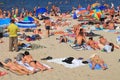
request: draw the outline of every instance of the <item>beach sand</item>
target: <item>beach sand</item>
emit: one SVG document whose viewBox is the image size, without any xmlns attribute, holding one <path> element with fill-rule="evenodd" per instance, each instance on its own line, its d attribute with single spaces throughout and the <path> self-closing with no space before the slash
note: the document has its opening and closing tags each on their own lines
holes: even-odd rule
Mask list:
<svg viewBox="0 0 120 80">
<path fill-rule="evenodd" d="M 9 73 L 8 74 L 2 77 L 0 77 L 0 80 L 120 80 L 120 75 L 119 77 L 120 71 L 120 62 L 118 62 L 118 59 L 120 59 L 120 50 L 117 49 L 116 48 L 114 52 L 106 53 L 99 50 L 93 51 L 95 50 L 87 50 L 77 51 L 73 49 L 68 45 L 70 44 L 65 43 L 61 43 L 61 44 L 55 39 L 59 36 L 50 36 L 52 37 L 42 39 L 39 41 L 31 41 L 31 43 L 34 43 L 42 45 L 46 47 L 47 48 L 42 48 L 31 50 L 30 51 L 30 52 L 34 59 L 36 59 L 36 60 L 46 64 L 54 68 L 50 71 L 39 72 L 31 75 L 26 75 L 20 76 L 10 72 L 11 71 L 6 70 L 2 68 L 0 68 L 1 71 L 5 71 Z M 90 55 L 97 53 L 98 53 L 103 60 L 104 58 L 105 63 L 108 65 L 108 69 L 106 70 L 91 70 L 88 65 L 78 67 L 74 68 L 67 68 L 62 65 L 54 63 L 47 62 L 46 60 L 42 60 L 40 59 L 49 56 L 53 57 L 54 58 L 62 58 L 71 56 L 75 58 L 81 57 L 85 58 L 82 60 L 85 60 L 89 59 Z M 18 53 L 23 52 L 22 50 L 18 52 L 9 52 L 8 50 L 9 38 L 3 37 L 4 43 L 1 43 L 0 46 L 0 61 L 4 61 L 6 57 L 7 58 L 10 58 L 14 60 L 14 58 Z M 105 36 L 106 38 L 114 43 L 116 43 L 116 38 L 118 35 L 111 32 L 97 31 L 94 32 Z M 72 24 L 78 23 L 77 22 L 71 19 Z M 95 40 L 98 40 L 98 37 L 95 37 Z"/>
</svg>

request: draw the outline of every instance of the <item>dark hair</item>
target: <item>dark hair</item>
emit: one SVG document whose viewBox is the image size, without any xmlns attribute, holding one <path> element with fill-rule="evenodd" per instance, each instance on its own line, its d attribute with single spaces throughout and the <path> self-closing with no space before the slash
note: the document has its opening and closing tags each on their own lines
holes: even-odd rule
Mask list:
<svg viewBox="0 0 120 80">
<path fill-rule="evenodd" d="M 89 37 L 90 40 L 93 40 L 93 37 Z"/>
<path fill-rule="evenodd" d="M 38 31 L 41 31 L 41 29 L 38 29 Z"/>
<path fill-rule="evenodd" d="M 9 22 L 14 23 L 15 21 L 13 19 Z"/>
<path fill-rule="evenodd" d="M 111 51 L 114 51 L 114 44 L 113 43 L 109 43 L 110 47 L 111 45 L 112 47 Z"/>
<path fill-rule="evenodd" d="M 24 55 L 29 55 L 29 53 L 30 52 L 26 51 L 25 50 Z"/>
<path fill-rule="evenodd" d="M 103 38 L 103 36 L 98 37 L 101 38 Z"/>
</svg>

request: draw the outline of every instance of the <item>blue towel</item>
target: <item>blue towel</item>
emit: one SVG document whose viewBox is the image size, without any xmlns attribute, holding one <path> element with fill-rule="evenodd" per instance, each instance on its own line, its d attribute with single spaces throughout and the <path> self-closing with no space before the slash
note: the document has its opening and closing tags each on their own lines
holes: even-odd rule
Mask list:
<svg viewBox="0 0 120 80">
<path fill-rule="evenodd" d="M 95 70 L 101 70 L 103 68 L 98 64 L 97 64 L 94 69 Z M 87 65 L 89 65 L 90 69 L 92 69 L 92 63 L 91 62 Z M 107 64 L 104 64 L 105 67 L 107 67 Z"/>
</svg>

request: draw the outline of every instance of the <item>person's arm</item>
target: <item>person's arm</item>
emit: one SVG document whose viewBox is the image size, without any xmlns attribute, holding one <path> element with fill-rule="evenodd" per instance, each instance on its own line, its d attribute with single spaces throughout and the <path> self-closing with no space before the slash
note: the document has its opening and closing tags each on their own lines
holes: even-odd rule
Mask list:
<svg viewBox="0 0 120 80">
<path fill-rule="evenodd" d="M 2 62 L 1 62 L 5 67 L 9 67 L 6 63 Z"/>
</svg>

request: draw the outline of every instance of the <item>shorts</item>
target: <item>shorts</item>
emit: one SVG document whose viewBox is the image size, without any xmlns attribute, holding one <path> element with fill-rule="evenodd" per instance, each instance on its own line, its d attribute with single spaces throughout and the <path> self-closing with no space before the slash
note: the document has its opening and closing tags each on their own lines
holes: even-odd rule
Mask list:
<svg viewBox="0 0 120 80">
<path fill-rule="evenodd" d="M 3 36 L 3 33 L 0 33 L 0 38 L 4 37 Z"/>
<path fill-rule="evenodd" d="M 46 28 L 45 26 L 46 30 L 50 30 L 50 26 L 46 26 Z"/>
</svg>

